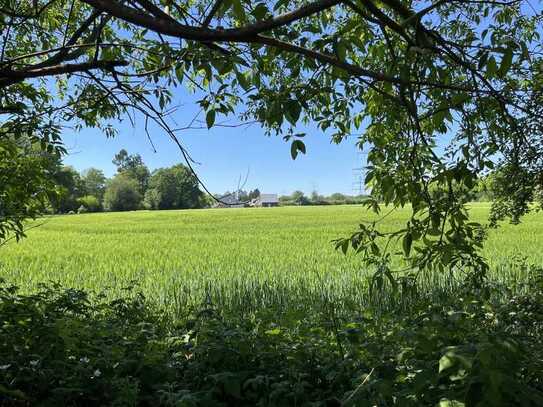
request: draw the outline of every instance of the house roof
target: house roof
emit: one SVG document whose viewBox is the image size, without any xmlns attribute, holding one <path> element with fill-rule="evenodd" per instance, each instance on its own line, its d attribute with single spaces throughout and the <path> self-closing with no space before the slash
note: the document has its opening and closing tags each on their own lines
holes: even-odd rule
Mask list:
<svg viewBox="0 0 543 407">
<path fill-rule="evenodd" d="M 237 198 L 235 195 L 231 194 L 219 198 L 221 199 L 219 200 L 226 204 L 232 205 L 233 204 L 239 204 L 241 203 Z"/>
</svg>

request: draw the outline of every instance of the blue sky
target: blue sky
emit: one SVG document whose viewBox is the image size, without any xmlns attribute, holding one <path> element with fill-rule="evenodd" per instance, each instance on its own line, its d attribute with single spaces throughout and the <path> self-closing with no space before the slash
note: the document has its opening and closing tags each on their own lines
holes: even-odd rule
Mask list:
<svg viewBox="0 0 543 407">
<path fill-rule="evenodd" d="M 353 183 L 355 179 L 353 168 L 362 166 L 362 157 L 355 146 L 356 138 L 352 137 L 339 145 L 331 144 L 329 136 L 313 126 L 297 129 L 308 133 L 304 140 L 307 150 L 307 155 L 300 154 L 295 161 L 290 157 L 290 144 L 275 136 L 268 137 L 258 123 L 245 127 L 232 128 L 220 127 L 198 130 L 187 130 L 179 133 L 180 140 L 199 164 L 194 168 L 208 189 L 217 194 L 237 187 L 240 176 L 244 179 L 249 170 L 249 176 L 244 189 L 258 188 L 265 193 L 288 194 L 297 189 L 309 193 L 314 190 L 326 195 L 336 192 L 354 194 Z M 66 128 L 63 138 L 69 153 L 64 162 L 80 171 L 92 166 L 103 170 L 107 177 L 115 174 L 115 167 L 111 162 L 115 153 L 124 148 L 130 153 L 139 153 L 150 169 L 173 165 L 183 161 L 177 148 L 167 135 L 157 129 L 153 131 L 152 139 L 157 151 L 155 154 L 146 136 L 142 119 L 132 126 L 129 120 L 114 124 L 120 133 L 116 138 L 108 139 L 98 129 L 85 129 L 77 133 Z M 187 125 L 198 111 L 198 107 L 190 95 L 186 94 L 179 97 L 182 105 L 172 116 L 179 127 Z M 225 117 L 217 117 L 217 123 L 224 122 Z"/>
</svg>

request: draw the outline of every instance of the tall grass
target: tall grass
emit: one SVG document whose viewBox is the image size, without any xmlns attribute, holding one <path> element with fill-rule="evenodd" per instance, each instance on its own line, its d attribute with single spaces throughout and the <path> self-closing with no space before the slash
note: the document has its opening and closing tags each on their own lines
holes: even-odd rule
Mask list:
<svg viewBox="0 0 543 407">
<path fill-rule="evenodd" d="M 0 276 L 28 290 L 45 281 L 57 281 L 67 286 L 107 292 L 111 295 L 119 294 L 125 287 L 136 285 L 151 299 L 177 313 L 184 312 L 205 301 L 241 312 L 271 309 L 276 313 L 302 313 L 332 303 L 336 309 L 364 307 L 369 301 L 366 278 L 369 274 L 355 254 L 344 255 L 334 250 L 331 240 L 353 231 L 361 220 L 368 220 L 375 216 L 359 206 L 335 206 L 331 207 L 303 207 L 137 212 L 56 216 L 40 220 L 42 225 L 29 231 L 28 238 L 20 243 L 11 242 L 0 249 Z M 531 214 L 518 226 L 506 224 L 490 233 L 484 252 L 490 263 L 492 279 L 499 282 L 522 281 L 524 270 L 516 264 L 523 258 L 536 265 L 543 265 L 542 243 L 543 215 Z M 449 275 L 424 274 L 419 283 L 422 291 L 441 295 L 455 288 Z M 390 230 L 400 227 L 408 215 L 406 208 L 386 218 L 385 227 Z M 489 207 L 485 204 L 474 204 L 471 209 L 472 219 L 485 222 Z M 392 300 L 384 297 L 383 302 Z"/>
</svg>

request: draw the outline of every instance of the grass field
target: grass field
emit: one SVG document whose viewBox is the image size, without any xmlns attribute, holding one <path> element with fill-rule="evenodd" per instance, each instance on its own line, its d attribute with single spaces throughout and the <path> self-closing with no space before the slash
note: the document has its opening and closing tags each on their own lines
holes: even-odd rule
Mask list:
<svg viewBox="0 0 543 407">
<path fill-rule="evenodd" d="M 346 235 L 355 229 L 358 222 L 375 216 L 358 206 L 330 206 L 326 207 L 298 207 L 243 209 L 224 209 L 111 213 L 58 216 L 42 219 L 42 225 L 29 231 L 28 238 L 19 243 L 11 242 L 0 249 L 0 276 L 26 289 L 46 281 L 57 281 L 66 286 L 110 291 L 116 293 L 135 282 L 149 298 L 179 310 L 210 297 L 216 303 L 244 308 L 283 305 L 291 310 L 294 303 L 308 303 L 316 298 L 334 300 L 334 304 L 363 303 L 367 292 L 366 272 L 356 256 L 342 254 L 334 250 L 331 240 Z M 530 214 L 519 226 L 505 225 L 491 233 L 484 252 L 488 258 L 495 277 L 501 279 L 522 279 L 519 269 L 511 264 L 517 256 L 526 257 L 531 264 L 543 265 L 543 214 Z M 472 219 L 485 221 L 488 211 L 488 204 L 474 204 L 471 209 Z M 398 227 L 409 213 L 405 210 L 395 213 L 386 220 L 388 228 Z M 424 284 L 431 286 L 448 284 L 443 276 L 427 276 Z"/>
</svg>

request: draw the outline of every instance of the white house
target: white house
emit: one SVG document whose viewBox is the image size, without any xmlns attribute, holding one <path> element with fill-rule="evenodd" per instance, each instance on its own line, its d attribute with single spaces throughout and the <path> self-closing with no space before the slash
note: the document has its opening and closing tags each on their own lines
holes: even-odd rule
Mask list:
<svg viewBox="0 0 543 407">
<path fill-rule="evenodd" d="M 274 207 L 279 205 L 279 201 L 278 196 L 277 194 L 260 194 L 260 196 L 259 197 L 255 199 L 254 206 L 265 207 Z"/>
</svg>

